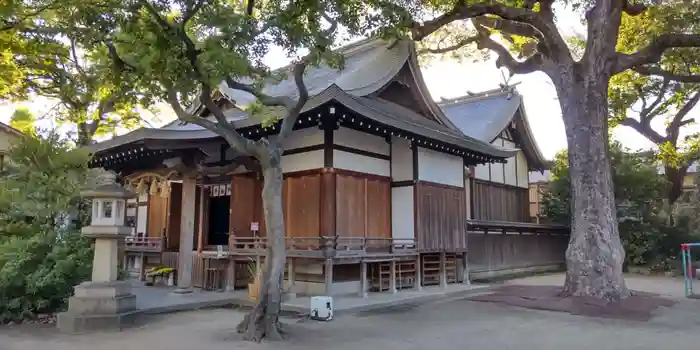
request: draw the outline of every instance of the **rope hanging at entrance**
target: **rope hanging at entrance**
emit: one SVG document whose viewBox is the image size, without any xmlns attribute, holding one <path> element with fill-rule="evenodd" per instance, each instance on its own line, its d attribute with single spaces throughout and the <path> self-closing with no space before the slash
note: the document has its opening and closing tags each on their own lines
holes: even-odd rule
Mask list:
<svg viewBox="0 0 700 350">
<path fill-rule="evenodd" d="M 178 172 L 172 171 L 165 175 L 149 172 L 136 174 L 125 178 L 125 185 L 135 190 L 138 194 L 142 194 L 147 191 L 152 195 L 158 194 L 162 197 L 169 197 L 171 192 L 170 179 Z"/>
</svg>

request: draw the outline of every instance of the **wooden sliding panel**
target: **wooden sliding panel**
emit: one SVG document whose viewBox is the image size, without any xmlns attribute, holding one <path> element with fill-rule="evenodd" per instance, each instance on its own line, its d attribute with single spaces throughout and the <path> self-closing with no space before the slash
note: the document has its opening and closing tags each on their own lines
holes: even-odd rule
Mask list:
<svg viewBox="0 0 700 350">
<path fill-rule="evenodd" d="M 466 248 L 466 234 L 464 216 L 465 204 L 465 193 L 463 188 L 421 182 L 417 184 L 415 206 L 416 204 L 416 236 L 418 248 L 429 250 L 460 250 Z"/>
<path fill-rule="evenodd" d="M 167 232 L 167 248 L 175 250 L 179 248 L 182 205 L 182 183 L 171 183 L 171 191 L 169 199 L 169 206 Z"/>
<path fill-rule="evenodd" d="M 366 196 L 366 179 L 352 176 L 337 174 L 336 221 L 336 228 L 337 232 L 340 237 L 365 237 L 367 226 L 367 215 L 368 209 L 366 205 L 367 201 Z"/>
<path fill-rule="evenodd" d="M 286 235 L 289 237 L 318 237 L 321 233 L 320 228 L 320 224 L 321 174 L 315 174 L 289 176 L 284 180 L 283 199 L 285 218 Z"/>
<path fill-rule="evenodd" d="M 371 177 L 366 177 L 351 175 L 337 174 L 336 218 L 337 232 L 342 237 L 391 238 L 391 231 L 390 180 Z"/>
<path fill-rule="evenodd" d="M 148 237 L 164 237 L 167 224 L 168 197 L 162 197 L 159 193 L 149 195 L 147 206 L 148 217 L 147 225 L 147 229 L 144 234 Z"/>
<path fill-rule="evenodd" d="M 367 224 L 366 237 L 387 238 L 391 238 L 391 184 L 389 180 L 367 179 L 366 184 L 367 215 L 366 218 Z"/>
<path fill-rule="evenodd" d="M 250 229 L 250 224 L 254 221 L 255 213 L 255 198 L 260 196 L 256 190 L 256 179 L 247 175 L 239 175 L 232 178 L 231 198 L 230 209 L 230 229 L 229 233 L 233 233 L 237 237 L 251 237 L 252 233 Z"/>
</svg>

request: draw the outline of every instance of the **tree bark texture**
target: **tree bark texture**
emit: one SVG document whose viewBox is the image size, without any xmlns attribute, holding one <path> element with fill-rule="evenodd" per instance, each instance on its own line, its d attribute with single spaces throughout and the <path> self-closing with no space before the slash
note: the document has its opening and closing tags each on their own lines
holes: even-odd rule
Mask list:
<svg viewBox="0 0 700 350">
<path fill-rule="evenodd" d="M 262 196 L 266 227 L 267 247 L 267 256 L 265 260 L 265 267 L 260 286 L 257 305 L 245 317 L 237 327 L 237 331 L 243 334 L 245 339 L 259 342 L 264 338 L 270 340 L 281 340 L 283 335 L 279 318 L 281 307 L 284 273 L 286 260 L 285 233 L 282 198 L 283 176 L 280 161 L 282 152 L 280 147 L 274 146 L 269 151 L 269 157 L 261 162 L 264 181 Z"/>
<path fill-rule="evenodd" d="M 610 300 L 618 300 L 630 295 L 623 278 L 622 269 L 625 254 L 619 235 L 612 179 L 612 171 L 608 155 L 607 92 L 609 78 L 590 72 L 589 74 L 570 75 L 571 81 L 556 83 L 566 129 L 568 148 L 569 174 L 572 188 L 572 216 L 570 241 L 566 254 L 567 272 L 563 294 L 569 296 L 587 296 Z"/>
</svg>

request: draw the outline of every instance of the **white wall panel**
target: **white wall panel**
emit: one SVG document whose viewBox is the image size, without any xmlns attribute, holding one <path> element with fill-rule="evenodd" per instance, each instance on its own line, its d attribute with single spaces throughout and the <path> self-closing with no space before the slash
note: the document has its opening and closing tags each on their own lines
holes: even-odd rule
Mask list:
<svg viewBox="0 0 700 350">
<path fill-rule="evenodd" d="M 392 201 L 391 210 L 392 208 L 392 238 L 399 239 L 403 238 L 408 239 L 415 239 L 414 216 L 414 192 L 413 186 L 406 186 L 404 187 L 395 187 L 391 189 Z"/>
<path fill-rule="evenodd" d="M 379 154 L 386 155 L 390 155 L 390 145 L 386 142 L 384 138 L 347 128 L 342 127 L 334 132 L 334 144 L 340 145 Z"/>
<path fill-rule="evenodd" d="M 334 168 L 342 169 L 383 176 L 390 177 L 390 162 L 386 160 L 337 150 L 333 150 L 333 160 Z"/>
<path fill-rule="evenodd" d="M 420 180 L 459 187 L 463 187 L 464 181 L 464 165 L 461 157 L 435 151 L 418 147 L 418 174 Z"/>
<path fill-rule="evenodd" d="M 528 166 L 526 158 L 523 152 L 521 151 L 516 154 L 517 162 L 517 186 L 527 188 L 529 183 L 528 174 Z"/>
<path fill-rule="evenodd" d="M 392 181 L 404 181 L 413 180 L 413 157 L 412 150 L 410 147 L 410 141 L 396 137 L 392 137 L 391 153 Z"/>
<path fill-rule="evenodd" d="M 287 155 L 282 156 L 281 165 L 283 173 L 288 173 L 306 170 L 323 168 L 324 164 L 324 150 L 316 150 L 316 151 Z"/>
</svg>

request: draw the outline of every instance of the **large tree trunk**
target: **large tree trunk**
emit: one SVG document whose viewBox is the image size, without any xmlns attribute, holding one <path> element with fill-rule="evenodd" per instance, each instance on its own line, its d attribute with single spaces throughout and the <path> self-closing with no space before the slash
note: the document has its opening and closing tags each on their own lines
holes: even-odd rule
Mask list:
<svg viewBox="0 0 700 350">
<path fill-rule="evenodd" d="M 617 300 L 631 295 L 625 284 L 622 271 L 625 254 L 620 240 L 617 221 L 612 179 L 612 171 L 608 155 L 607 96 L 608 78 L 592 75 L 588 77 L 583 77 L 578 81 L 570 81 L 557 84 L 563 119 L 567 130 L 569 172 L 572 189 L 572 209 L 571 236 L 566 255 L 567 269 L 564 294 L 570 296 L 591 296 L 608 300 Z"/>
<path fill-rule="evenodd" d="M 280 162 L 281 156 L 281 149 L 269 149 L 270 158 L 265 161 L 261 161 L 262 170 L 264 178 L 264 185 L 262 195 L 266 228 L 266 234 L 268 245 L 264 271 L 258 297 L 258 303 L 253 309 L 241 322 L 237 327 L 237 331 L 243 334 L 246 340 L 260 341 L 264 338 L 270 340 L 282 340 L 282 331 L 279 319 L 282 298 L 284 273 L 286 260 L 285 237 L 285 232 L 282 201 L 283 176 Z"/>
</svg>

